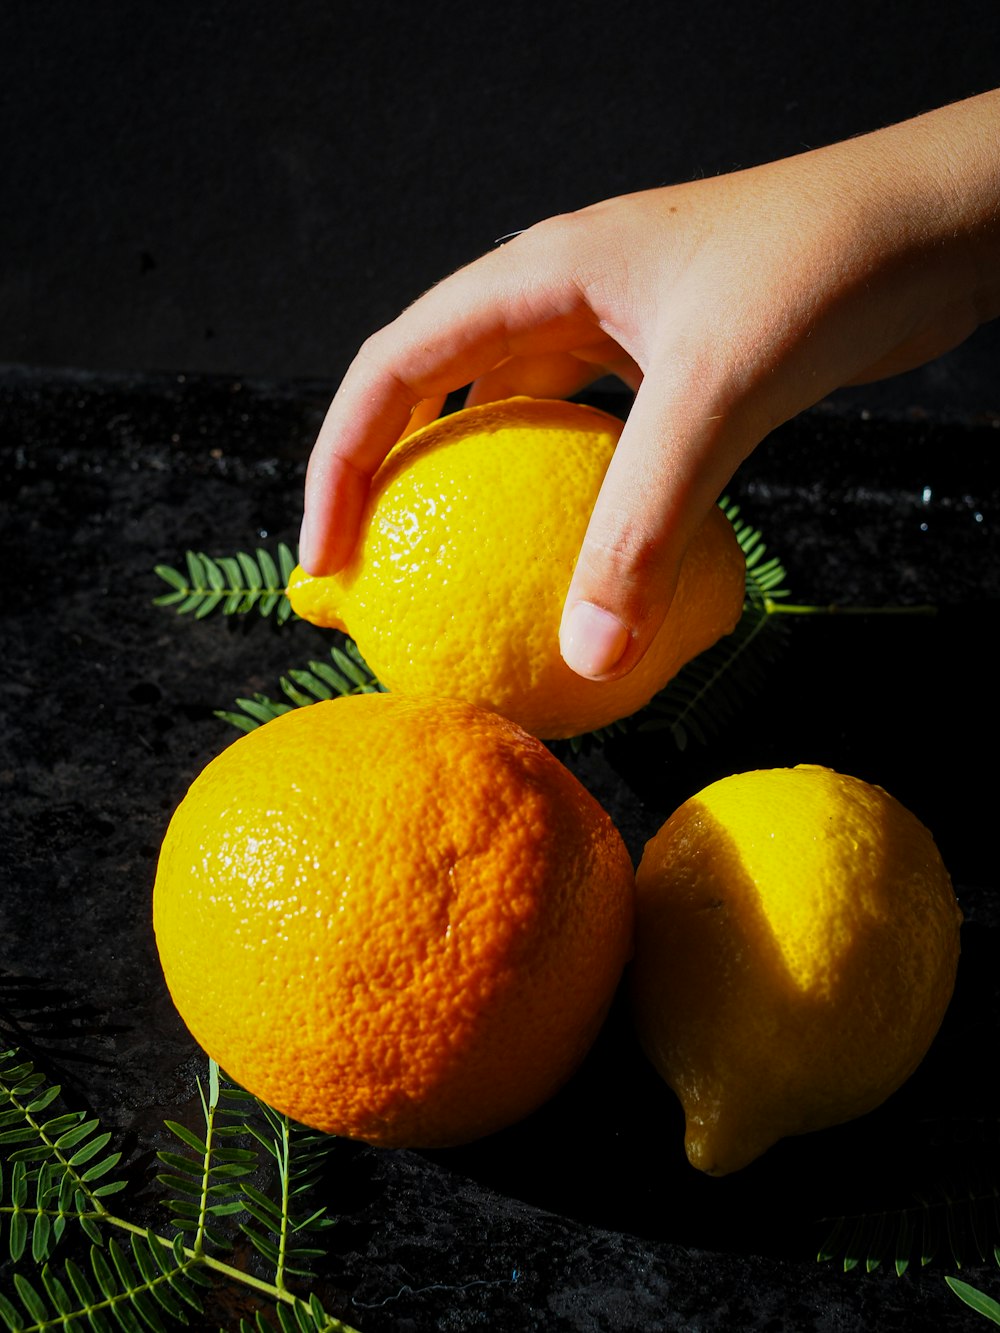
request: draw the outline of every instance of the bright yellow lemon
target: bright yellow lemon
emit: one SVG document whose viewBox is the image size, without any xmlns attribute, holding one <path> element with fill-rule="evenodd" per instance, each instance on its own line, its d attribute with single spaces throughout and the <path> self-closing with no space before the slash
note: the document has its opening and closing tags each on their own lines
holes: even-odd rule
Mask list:
<svg viewBox="0 0 1000 1333">
<path fill-rule="evenodd" d="M 375 477 L 355 557 L 339 575 L 314 578 L 300 568 L 294 573 L 287 593 L 297 614 L 315 623 L 346 629 L 386 688 L 411 695 L 459 697 L 507 715 L 537 737 L 567 737 L 602 727 L 639 709 L 693 657 L 734 628 L 741 614 L 745 587 L 745 561 L 727 518 L 715 508 L 690 543 L 670 613 L 643 660 L 621 680 L 598 682 L 582 679 L 560 657 L 558 634 L 563 603 L 585 530 L 623 424 L 615 417 L 579 404 L 518 398 L 459 411 L 416 432 L 397 445 Z"/>
<path fill-rule="evenodd" d="M 638 1030 L 651 1061 L 679 1096 L 685 1112 L 687 1156 L 700 1169 L 719 1176 L 746 1165 L 781 1137 L 841 1123 L 876 1107 L 914 1071 L 936 1034 L 952 993 L 959 953 L 960 913 L 947 872 L 929 831 L 883 789 L 816 765 L 739 774 L 716 782 L 681 806 L 648 844 L 637 875 L 637 945 L 631 981 Z"/>
</svg>

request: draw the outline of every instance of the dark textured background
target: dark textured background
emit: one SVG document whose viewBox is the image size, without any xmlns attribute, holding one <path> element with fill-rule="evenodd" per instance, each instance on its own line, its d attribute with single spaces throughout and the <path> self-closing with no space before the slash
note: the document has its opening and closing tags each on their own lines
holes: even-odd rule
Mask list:
<svg viewBox="0 0 1000 1333">
<path fill-rule="evenodd" d="M 133 1179 L 142 1185 L 166 1115 L 194 1115 L 194 1079 L 204 1066 L 163 991 L 149 926 L 149 895 L 159 841 L 171 810 L 198 768 L 234 735 L 211 712 L 253 689 L 274 693 L 277 676 L 317 650 L 311 627 L 181 620 L 151 606 L 156 561 L 178 562 L 189 545 L 219 554 L 296 537 L 304 461 L 330 391 L 361 338 L 444 272 L 534 219 L 614 192 L 749 164 L 897 119 L 994 83 L 999 9 L 994 4 L 680 5 L 512 5 L 480 13 L 448 4 L 16 3 L 4 7 L 0 50 L 0 394 L 0 693 L 0 1033 L 25 1043 L 122 1138 Z M 329 1307 L 368 1333 L 489 1330 L 840 1333 L 891 1328 L 930 1333 L 981 1326 L 946 1290 L 947 1240 L 925 1273 L 864 1275 L 814 1263 L 825 1216 L 996 1189 L 998 942 L 993 786 L 978 771 L 997 749 L 994 649 L 999 597 L 996 327 L 939 363 L 884 387 L 859 390 L 781 430 L 744 469 L 733 490 L 787 564 L 795 595 L 820 602 L 937 603 L 937 617 L 827 617 L 799 622 L 759 697 L 713 746 L 683 756 L 625 742 L 576 766 L 621 824 L 633 853 L 682 797 L 727 770 L 813 759 L 884 783 L 931 826 L 955 877 L 968 922 L 957 1001 L 930 1059 L 898 1099 L 858 1124 L 785 1145 L 727 1182 L 696 1179 L 682 1158 L 677 1106 L 637 1055 L 619 1013 L 574 1082 L 535 1118 L 476 1147 L 446 1154 L 389 1153 L 338 1143 L 327 1197 L 340 1221 L 319 1284 Z M 993 1262 L 966 1272 L 997 1292 Z"/>
<path fill-rule="evenodd" d="M 4 6 L 0 64 L 0 363 L 338 379 L 360 340 L 440 276 L 489 247 L 494 239 L 543 217 L 617 193 L 746 166 L 880 126 L 996 84 L 1000 8 L 989 0 L 816 3 L 625 0 L 618 5 L 511 2 L 482 12 L 441 0 L 299 0 L 129 1 L 14 0 Z M 963 352 L 890 392 L 896 405 L 990 406 L 999 337 L 985 332 Z"/>
</svg>

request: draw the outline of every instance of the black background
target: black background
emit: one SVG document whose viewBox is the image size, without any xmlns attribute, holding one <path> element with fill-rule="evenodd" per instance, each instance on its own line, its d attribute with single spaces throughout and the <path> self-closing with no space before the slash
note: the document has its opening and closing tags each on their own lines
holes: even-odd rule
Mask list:
<svg viewBox="0 0 1000 1333">
<path fill-rule="evenodd" d="M 360 0 L 85 3 L 16 0 L 3 6 L 0 72 L 3 159 L 0 198 L 0 362 L 120 370 L 176 370 L 338 380 L 361 339 L 444 274 L 532 221 L 624 191 L 732 170 L 878 127 L 996 84 L 1000 9 L 992 0 L 804 3 L 549 3 L 488 6 Z M 970 409 L 993 406 L 997 337 L 990 330 L 946 362 L 882 393 L 873 401 Z"/>
</svg>

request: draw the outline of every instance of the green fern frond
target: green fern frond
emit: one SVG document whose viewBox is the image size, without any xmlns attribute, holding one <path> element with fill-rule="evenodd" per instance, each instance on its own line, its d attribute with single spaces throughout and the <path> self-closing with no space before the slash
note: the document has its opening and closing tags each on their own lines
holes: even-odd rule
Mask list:
<svg viewBox="0 0 1000 1333">
<path fill-rule="evenodd" d="M 10 1176 L 9 1198 L 4 1194 L 3 1165 L 0 1161 L 0 1228 L 6 1219 L 10 1259 L 17 1264 L 29 1248 L 35 1263 L 47 1262 L 63 1234 L 68 1220 L 75 1220 L 92 1242 L 101 1243 L 98 1222 L 108 1213 L 103 1200 L 125 1188 L 125 1180 L 106 1179 L 121 1161 L 121 1152 L 106 1152 L 112 1136 L 101 1130 L 98 1121 L 81 1111 L 47 1114 L 62 1093 L 58 1085 L 49 1085 L 42 1073 L 13 1049 L 0 1054 L 0 1145 Z"/>
<path fill-rule="evenodd" d="M 288 702 L 273 699 L 259 692 L 251 698 L 240 698 L 235 701 L 239 711 L 216 710 L 216 716 L 245 732 L 253 730 L 258 726 L 297 707 L 307 706 L 322 700 L 359 693 L 383 692 L 384 688 L 367 666 L 353 640 L 345 639 L 342 647 L 335 645 L 331 647 L 328 660 L 311 660 L 306 669 L 293 669 L 280 679 L 280 686 Z"/>
<path fill-rule="evenodd" d="M 687 664 L 664 689 L 657 694 L 639 717 L 638 728 L 642 731 L 669 731 L 677 748 L 683 752 L 691 737 L 704 744 L 739 713 L 748 701 L 766 682 L 769 667 L 785 644 L 788 634 L 787 624 L 774 621 L 767 612 L 748 606 L 734 631 Z"/>
<path fill-rule="evenodd" d="M 224 1218 L 237 1217 L 239 1228 L 273 1270 L 272 1283 L 279 1292 L 287 1290 L 287 1278 L 309 1276 L 310 1262 L 324 1252 L 320 1248 L 299 1243 L 297 1239 L 316 1234 L 334 1224 L 321 1207 L 304 1216 L 297 1213 L 293 1202 L 315 1184 L 320 1166 L 331 1149 L 332 1139 L 297 1125 L 238 1088 L 225 1085 L 215 1064 L 211 1063 L 208 1098 L 202 1093 L 204 1132 L 203 1136 L 173 1121 L 166 1124 L 185 1152 L 159 1152 L 159 1160 L 170 1169 L 157 1178 L 172 1193 L 169 1202 L 175 1227 L 184 1234 L 201 1236 L 218 1250 L 229 1244 L 229 1235 L 218 1227 Z M 276 1198 L 270 1196 L 249 1178 L 262 1172 L 262 1149 L 277 1180 Z"/>
<path fill-rule="evenodd" d="M 225 615 L 244 614 L 256 608 L 263 617 L 274 613 L 277 623 L 282 624 L 294 615 L 285 591 L 295 563 L 295 556 L 285 543 L 278 543 L 277 562 L 267 550 L 258 548 L 254 556 L 240 550 L 235 556 L 213 557 L 189 550 L 186 554 L 184 572 L 166 564 L 158 564 L 153 571 L 170 585 L 170 591 L 155 598 L 154 605 L 173 606 L 179 614 L 193 614 L 196 619 L 205 617 L 219 609 Z"/>
<path fill-rule="evenodd" d="M 691 737 L 702 743 L 722 730 L 766 682 L 769 667 L 785 644 L 789 627 L 772 613 L 777 602 L 788 596 L 783 565 L 775 556 L 765 560 L 766 547 L 759 531 L 738 518 L 740 508 L 724 497 L 719 504 L 731 523 L 746 560 L 746 589 L 743 613 L 735 630 L 688 663 L 654 698 L 640 716 L 637 726 L 644 731 L 668 731 L 678 749 L 684 751 Z"/>
<path fill-rule="evenodd" d="M 250 698 L 240 697 L 236 701 L 239 712 L 228 710 L 215 710 L 215 716 L 229 723 L 244 732 L 249 732 L 266 722 L 284 713 L 293 711 L 295 705 L 278 702 L 261 693 L 257 693 Z"/>
<path fill-rule="evenodd" d="M 315 1235 L 333 1226 L 333 1221 L 321 1207 L 301 1216 L 295 1209 L 295 1201 L 304 1198 L 317 1184 L 333 1146 L 333 1138 L 296 1124 L 236 1086 L 223 1088 L 220 1112 L 231 1119 L 224 1131 L 231 1135 L 246 1135 L 255 1141 L 271 1159 L 277 1174 L 279 1200 L 269 1199 L 248 1180 L 241 1183 L 242 1202 L 250 1220 L 241 1224 L 241 1229 L 262 1256 L 275 1266 L 275 1283 L 282 1286 L 285 1275 L 308 1276 L 310 1261 L 323 1253 L 320 1247 L 292 1243 L 294 1239 Z"/>
<path fill-rule="evenodd" d="M 747 598 L 749 602 L 763 604 L 766 598 L 778 599 L 786 597 L 790 594 L 782 585 L 786 576 L 785 569 L 777 556 L 764 560 L 767 550 L 760 531 L 739 518 L 740 507 L 724 495 L 719 502 L 719 507 L 730 521 L 746 562 L 747 574 Z"/>
<path fill-rule="evenodd" d="M 895 1209 L 841 1216 L 830 1221 L 830 1228 L 816 1256 L 820 1262 L 840 1261 L 845 1272 L 860 1268 L 870 1272 L 891 1261 L 900 1277 L 915 1260 L 924 1268 L 946 1249 L 950 1262 L 959 1268 L 993 1259 L 1000 1265 L 1000 1188 L 942 1192 L 940 1196 Z"/>
<path fill-rule="evenodd" d="M 8 1329 L 29 1333 L 40 1333 L 44 1330 L 77 1326 L 97 1329 L 153 1330 L 157 1333 L 166 1333 L 163 1315 L 174 1323 L 188 1324 L 190 1311 L 200 1315 L 204 1311 L 196 1288 L 206 1281 L 195 1260 L 185 1255 L 182 1248 L 166 1249 L 153 1234 L 132 1234 L 123 1247 L 111 1236 L 106 1248 L 94 1244 L 89 1251 L 90 1274 L 69 1258 L 58 1271 L 47 1263 L 40 1271 L 40 1287 L 20 1272 L 12 1279 L 16 1296 L 24 1311 L 23 1316 L 8 1297 L 0 1295 L 0 1318 Z"/>
<path fill-rule="evenodd" d="M 121 1156 L 108 1150 L 111 1136 L 83 1112 L 59 1111 L 60 1091 L 15 1049 L 0 1053 L 0 1225 L 6 1226 L 12 1273 L 7 1291 L 0 1292 L 0 1327 L 34 1333 L 49 1329 L 165 1330 L 203 1312 L 199 1291 L 221 1281 L 243 1286 L 267 1302 L 280 1327 L 307 1333 L 354 1333 L 350 1326 L 328 1314 L 313 1294 L 307 1302 L 289 1289 L 286 1278 L 307 1276 L 311 1261 L 324 1251 L 309 1242 L 332 1224 L 324 1209 L 309 1208 L 306 1198 L 333 1140 L 294 1125 L 247 1094 L 222 1087 L 217 1067 L 210 1063 L 207 1095 L 202 1091 L 203 1133 L 171 1120 L 166 1124 L 178 1147 L 158 1154 L 176 1235 L 168 1239 L 109 1211 L 105 1199 L 124 1188 L 122 1181 L 108 1179 Z M 273 1267 L 274 1281 L 267 1281 L 230 1263 L 235 1237 L 242 1231 Z M 68 1256 L 57 1268 L 54 1253 L 63 1236 L 73 1228 L 89 1243 L 89 1270 Z M 279 1184 L 277 1199 L 270 1193 L 276 1176 Z"/>
</svg>

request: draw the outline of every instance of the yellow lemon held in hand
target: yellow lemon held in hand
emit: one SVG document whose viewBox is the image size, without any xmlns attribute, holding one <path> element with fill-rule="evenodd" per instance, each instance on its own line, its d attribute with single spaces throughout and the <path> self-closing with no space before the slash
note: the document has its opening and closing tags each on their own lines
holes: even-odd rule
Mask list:
<svg viewBox="0 0 1000 1333">
<path fill-rule="evenodd" d="M 582 1059 L 602 1024 L 632 944 L 634 873 L 626 848 L 609 817 L 572 774 L 536 740 L 501 716 L 460 703 L 370 693 L 291 711 L 238 740 L 203 769 L 176 811 L 163 842 L 154 891 L 156 944 L 172 999 L 196 1040 L 235 1080 L 273 1107 L 314 1128 L 383 1145 L 434 1147 L 469 1141 L 522 1118 L 554 1093 Z"/>
<path fill-rule="evenodd" d="M 618 680 L 595 682 L 576 676 L 561 659 L 558 638 L 563 602 L 593 507 L 623 424 L 619 419 L 590 407 L 558 401 L 516 398 L 459 411 L 413 433 L 394 448 L 374 479 L 355 556 L 340 574 L 314 578 L 298 567 L 287 591 L 296 614 L 317 624 L 347 629 L 377 678 L 392 692 L 458 697 L 505 714 L 536 736 L 559 739 L 599 728 L 639 710 L 689 660 L 734 628 L 742 612 L 746 563 L 727 518 L 714 508 L 688 547 L 671 611 L 646 655 L 631 673 Z"/>
<path fill-rule="evenodd" d="M 654 1066 L 678 1095 L 686 1115 L 686 1151 L 693 1165 L 716 1176 L 742 1168 L 782 1137 L 838 1124 L 875 1108 L 915 1070 L 938 1030 L 951 996 L 958 962 L 961 916 L 948 874 L 927 828 L 882 789 L 822 767 L 803 766 L 738 774 L 714 783 L 681 806 L 647 845 L 637 876 L 636 954 L 630 980 L 638 1033 Z"/>
</svg>

